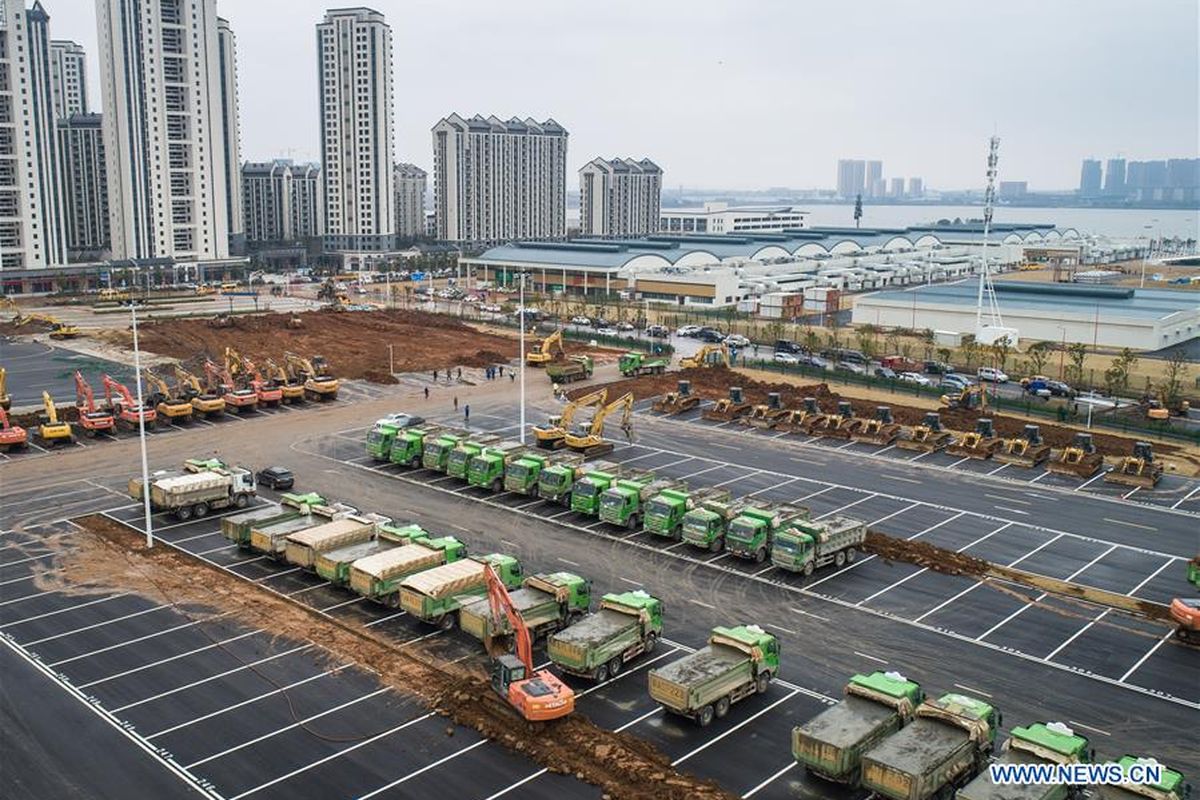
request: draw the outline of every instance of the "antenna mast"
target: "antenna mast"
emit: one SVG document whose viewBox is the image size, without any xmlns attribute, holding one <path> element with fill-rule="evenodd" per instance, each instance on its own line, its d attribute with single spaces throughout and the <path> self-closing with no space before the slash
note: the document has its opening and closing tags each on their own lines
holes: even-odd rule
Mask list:
<svg viewBox="0 0 1200 800">
<path fill-rule="evenodd" d="M 1017 342 L 1017 330 L 1004 327 L 991 277 L 988 260 L 989 237 L 996 197 L 996 178 L 998 171 L 998 159 L 999 137 L 994 135 L 989 138 L 987 165 L 981 266 L 977 297 L 976 340 L 982 344 L 989 345 L 1000 339 L 1008 338 L 1014 347 Z M 987 304 L 987 317 L 985 321 L 984 311 L 985 297 Z"/>
</svg>

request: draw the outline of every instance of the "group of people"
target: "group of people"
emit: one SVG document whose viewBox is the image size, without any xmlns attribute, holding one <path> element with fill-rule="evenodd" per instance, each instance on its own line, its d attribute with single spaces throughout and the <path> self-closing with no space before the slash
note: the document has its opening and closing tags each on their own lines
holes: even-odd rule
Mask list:
<svg viewBox="0 0 1200 800">
<path fill-rule="evenodd" d="M 502 366 L 490 366 L 485 368 L 485 378 L 488 380 L 494 380 L 498 378 L 502 378 L 504 374 L 504 367 Z M 515 372 L 510 368 L 509 373 L 510 381 L 515 381 Z"/>
</svg>

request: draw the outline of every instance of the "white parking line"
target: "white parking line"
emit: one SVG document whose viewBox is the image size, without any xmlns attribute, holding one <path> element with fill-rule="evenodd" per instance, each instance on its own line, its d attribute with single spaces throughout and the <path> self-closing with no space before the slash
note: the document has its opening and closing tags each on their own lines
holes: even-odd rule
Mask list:
<svg viewBox="0 0 1200 800">
<path fill-rule="evenodd" d="M 359 596 L 349 600 L 343 601 L 328 607 L 319 609 L 320 612 L 324 613 L 367 600 L 365 599 L 367 598 Z"/>
<path fill-rule="evenodd" d="M 928 568 L 924 567 L 900 579 L 886 587 L 855 603 L 856 606 L 861 606 L 866 604 L 877 597 L 906 582 L 911 579 L 928 571 Z M 1009 522 L 954 551 L 960 553 L 989 538 L 995 534 L 1014 524 Z"/>
<path fill-rule="evenodd" d="M 21 644 L 25 648 L 33 647 L 42 643 L 67 637 L 77 633 L 105 626 L 138 616 L 173 607 L 168 605 L 160 605 L 111 619 L 56 634 Z"/>
<path fill-rule="evenodd" d="M 1178 506 L 1182 504 L 1186 501 L 1190 499 L 1197 494 L 1200 490 L 1200 485 L 1199 485 L 1186 495 L 1171 506 L 1172 509 L 1178 508 Z"/>
<path fill-rule="evenodd" d="M 449 761 L 488 743 L 490 739 L 483 738 L 478 741 L 410 773 L 390 783 L 364 795 L 360 795 L 357 800 L 366 800 L 381 793 L 389 790 Z"/>
<path fill-rule="evenodd" d="M 989 698 L 993 698 L 993 695 L 976 688 L 975 688 L 958 683 L 954 683 L 953 686 L 974 695 L 978 695 Z"/>
<path fill-rule="evenodd" d="M 122 597 L 126 596 L 130 593 L 120 593 L 95 600 L 70 606 L 69 607 L 25 618 L 0 625 L 0 630 L 17 625 L 75 610 Z"/>
<path fill-rule="evenodd" d="M 871 499 L 877 495 L 874 493 L 867 493 L 864 497 L 816 517 L 813 519 L 818 520 L 834 515 L 854 506 Z"/>
<path fill-rule="evenodd" d="M 752 797 L 764 788 L 785 774 L 796 766 L 798 762 L 793 759 L 784 767 L 744 794 L 742 796 L 742 800 L 746 800 Z"/>
<path fill-rule="evenodd" d="M 720 741 L 793 697 L 799 693 L 799 689 L 793 689 L 788 694 L 772 703 L 709 741 L 671 762 L 671 766 L 676 766 Z"/>
<path fill-rule="evenodd" d="M 835 572 L 814 582 L 807 584 L 805 588 L 810 590 L 815 587 L 825 582 L 874 559 L 874 554 L 854 562 Z M 960 512 L 957 514 L 947 518 L 916 533 L 906 538 L 907 541 L 911 541 L 931 531 L 963 516 L 967 512 Z"/>
<path fill-rule="evenodd" d="M 65 664 L 89 658 L 96 655 L 118 649 L 177 631 L 189 628 L 202 623 L 228 616 L 231 612 L 225 612 L 205 619 L 186 622 L 148 634 L 57 661 L 47 664 L 52 668 L 57 668 Z"/>
<path fill-rule="evenodd" d="M 811 498 L 818 496 L 835 488 L 832 486 L 826 486 L 828 487 L 811 492 L 796 499 L 791 502 L 798 503 L 803 502 Z"/>
<path fill-rule="evenodd" d="M 780 488 L 796 481 L 800 479 L 796 478 L 792 478 L 787 481 L 769 486 L 746 495 L 747 498 L 755 497 L 757 495 L 770 490 Z"/>
<path fill-rule="evenodd" d="M 689 480 L 699 475 L 719 469 L 721 469 L 723 465 L 717 465 L 694 472 L 680 477 L 679 480 Z"/>
<path fill-rule="evenodd" d="M 1142 488 L 1139 486 L 1134 488 L 1122 496 L 1122 499 L 1125 500 L 1129 499 L 1134 494 Z"/>
<path fill-rule="evenodd" d="M 855 650 L 853 653 L 863 658 L 882 664 L 886 664 L 889 662 L 884 659 L 879 658 L 875 656 L 868 654 Z"/>
<path fill-rule="evenodd" d="M 1102 468 L 1097 474 L 1073 490 L 1077 492 L 1082 490 L 1092 483 L 1102 478 L 1107 470 Z"/>
<path fill-rule="evenodd" d="M 205 645 L 205 646 L 133 668 L 99 679 L 81 685 L 77 688 L 84 689 L 118 679 L 167 663 L 218 647 L 222 647 L 229 643 L 262 633 L 263 631 L 255 630 L 232 637 Z"/>
<path fill-rule="evenodd" d="M 8 562 L 0 563 L 0 569 L 21 564 L 30 562 L 57 555 L 57 553 L 52 551 L 38 555 L 25 558 L 18 560 Z"/>
<path fill-rule="evenodd" d="M 1123 683 L 1135 672 L 1141 667 L 1143 663 L 1167 641 L 1175 636 L 1175 632 L 1172 628 L 1163 637 L 1159 639 L 1153 647 L 1148 651 L 1127 671 L 1122 676 L 1119 680 Z"/>
<path fill-rule="evenodd" d="M 1104 517 L 1103 521 L 1111 523 L 1136 528 L 1149 531 L 1157 532 L 1158 528 L 1153 526 L 1146 525 L 1113 518 Z"/>
<path fill-rule="evenodd" d="M 752 470 L 745 474 L 737 476 L 728 480 L 715 484 L 713 484 L 711 488 L 718 488 L 727 484 L 742 480 L 748 479 L 762 473 L 762 470 Z M 745 467 L 733 466 L 734 469 L 748 469 Z"/>
<path fill-rule="evenodd" d="M 404 611 L 399 611 L 401 612 L 394 613 L 381 618 L 364 624 L 364 627 L 371 627 L 396 618 L 404 616 L 408 613 Z"/>
<path fill-rule="evenodd" d="M 1068 646 L 1080 636 L 1108 615 L 1112 609 L 1106 609 L 1095 618 L 1082 627 L 1045 656 L 1046 660 L 1051 660 L 1062 650 Z"/>
<path fill-rule="evenodd" d="M 1129 596 L 1133 596 L 1149 582 L 1160 574 L 1164 569 L 1180 559 L 1173 557 L 1164 561 L 1164 563 L 1125 595 Z"/>
</svg>

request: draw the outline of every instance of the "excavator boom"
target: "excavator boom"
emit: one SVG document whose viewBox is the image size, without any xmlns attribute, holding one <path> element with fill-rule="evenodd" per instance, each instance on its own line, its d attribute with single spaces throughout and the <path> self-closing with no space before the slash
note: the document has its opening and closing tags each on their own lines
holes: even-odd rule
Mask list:
<svg viewBox="0 0 1200 800">
<path fill-rule="evenodd" d="M 621 427 L 628 439 L 632 439 L 632 417 L 634 398 L 633 393 L 627 393 L 618 399 L 598 409 L 586 430 L 578 427 L 573 431 L 568 428 L 565 438 L 566 445 L 572 449 L 584 453 L 587 458 L 611 452 L 615 446 L 603 438 L 604 425 L 607 417 L 618 410 L 622 410 Z"/>
<path fill-rule="evenodd" d="M 558 421 L 552 418 L 546 426 L 535 426 L 534 431 L 538 446 L 545 449 L 556 449 L 562 447 L 565 443 L 565 438 L 575 416 L 580 409 L 587 407 L 603 407 L 607 399 L 607 389 L 602 388 L 570 402 L 565 407 Z"/>
<path fill-rule="evenodd" d="M 6 380 L 6 369 L 0 366 L 0 409 L 7 410 L 11 407 L 11 399 L 7 391 Z"/>
<path fill-rule="evenodd" d="M 71 426 L 66 422 L 60 422 L 55 404 L 49 392 L 42 391 L 43 405 L 48 422 L 40 424 L 38 434 L 43 443 L 52 445 L 61 442 L 70 443 L 73 439 Z"/>
<path fill-rule="evenodd" d="M 721 343 L 703 345 L 694 355 L 680 359 L 680 365 L 683 369 L 723 365 L 728 368 L 731 364 L 727 345 Z"/>
<path fill-rule="evenodd" d="M 531 366 L 544 366 L 553 360 L 552 351 L 556 348 L 560 356 L 565 356 L 565 350 L 563 344 L 563 333 L 560 329 L 536 343 L 534 349 L 526 354 L 526 363 Z"/>
</svg>

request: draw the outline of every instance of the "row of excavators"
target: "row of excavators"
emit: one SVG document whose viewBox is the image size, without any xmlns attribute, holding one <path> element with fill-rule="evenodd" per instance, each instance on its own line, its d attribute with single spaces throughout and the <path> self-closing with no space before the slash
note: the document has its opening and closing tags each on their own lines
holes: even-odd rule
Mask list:
<svg viewBox="0 0 1200 800">
<path fill-rule="evenodd" d="M 632 439 L 632 421 L 634 398 L 633 393 L 627 393 L 609 403 L 607 389 L 603 388 L 567 403 L 560 414 L 550 417 L 546 426 L 535 426 L 534 430 L 537 446 L 544 449 L 555 449 L 568 448 L 589 458 L 606 454 L 614 450 L 614 444 L 603 437 L 605 420 L 615 412 L 622 412 L 620 427 L 628 441 Z M 593 409 L 590 419 L 576 421 L 576 414 L 587 409 Z"/>
<path fill-rule="evenodd" d="M 75 372 L 77 418 L 73 424 L 60 417 L 58 407 L 49 392 L 43 392 L 44 421 L 35 429 L 37 439 L 45 446 L 73 443 L 76 433 L 88 438 L 111 433 L 120 428 L 133 429 L 172 424 L 185 424 L 198 417 L 216 417 L 228 412 L 239 414 L 257 409 L 312 400 L 319 402 L 336 399 L 340 383 L 319 356 L 309 359 L 291 352 L 285 353 L 282 365 L 269 358 L 264 361 L 264 369 L 232 348 L 226 348 L 221 365 L 207 358 L 203 365 L 204 380 L 179 364 L 174 365 L 170 377 L 148 368 L 143 373 L 147 391 L 144 404 L 139 404 L 128 387 L 108 374 L 102 375 L 104 402 L 99 402 L 95 391 L 80 371 Z M 6 373 L 0 369 L 0 449 L 19 449 L 29 442 L 29 431 L 10 422 L 7 412 L 10 405 L 6 389 Z"/>
<path fill-rule="evenodd" d="M 1046 443 L 1037 424 L 1026 425 L 1018 435 L 1007 437 L 996 436 L 993 418 L 979 418 L 973 431 L 957 432 L 944 428 L 938 413 L 930 411 L 919 425 L 905 426 L 895 422 L 889 406 L 877 406 L 871 417 L 857 415 L 850 401 L 838 401 L 836 411 L 822 411 L 816 398 L 804 398 L 800 408 L 785 409 L 778 393 L 769 393 L 765 404 L 752 404 L 746 400 L 741 387 L 730 387 L 728 396 L 715 401 L 701 412 L 702 419 L 724 423 L 736 422 L 751 427 L 789 433 L 845 439 L 856 442 L 925 453 L 940 451 L 964 459 L 989 460 L 1030 469 L 1044 464 L 1047 472 L 1090 479 L 1104 468 L 1105 462 L 1088 433 L 1078 432 L 1070 445 L 1056 450 Z M 1163 475 L 1163 464 L 1155 458 L 1150 443 L 1136 442 L 1130 455 L 1124 457 L 1103 475 L 1105 482 L 1152 489 Z M 663 395 L 652 406 L 653 410 L 669 417 L 699 407 L 702 399 L 693 392 L 689 381 L 679 380 L 677 390 Z"/>
</svg>

